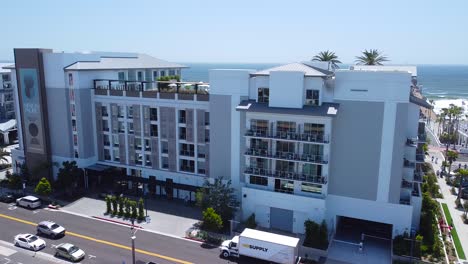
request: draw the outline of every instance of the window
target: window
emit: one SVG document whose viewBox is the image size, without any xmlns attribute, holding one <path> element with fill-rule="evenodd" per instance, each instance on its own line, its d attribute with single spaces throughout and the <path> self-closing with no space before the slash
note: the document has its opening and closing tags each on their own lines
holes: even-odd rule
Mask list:
<svg viewBox="0 0 468 264">
<path fill-rule="evenodd" d="M 168 157 L 161 157 L 161 168 L 164 169 L 168 169 Z"/>
<path fill-rule="evenodd" d="M 142 139 L 140 138 L 136 138 L 134 139 L 135 149 L 138 150 L 142 150 Z"/>
<path fill-rule="evenodd" d="M 184 110 L 179 110 L 179 123 L 185 124 L 186 122 L 186 111 Z"/>
<path fill-rule="evenodd" d="M 129 106 L 128 109 L 128 113 L 127 111 L 128 117 L 128 118 L 132 118 L 133 116 L 133 106 Z"/>
<path fill-rule="evenodd" d="M 251 167 L 255 168 L 264 169 L 268 169 L 268 164 L 267 159 L 259 158 L 250 158 L 250 163 Z"/>
<path fill-rule="evenodd" d="M 151 167 L 152 165 L 151 159 L 151 155 L 145 155 L 145 166 Z"/>
<path fill-rule="evenodd" d="M 128 125 L 128 134 L 134 134 L 134 131 L 133 122 L 129 122 Z"/>
<path fill-rule="evenodd" d="M 166 141 L 161 141 L 161 147 L 162 151 L 160 152 L 165 153 L 167 154 L 168 152 L 168 142 Z"/>
<path fill-rule="evenodd" d="M 256 150 L 260 150 L 267 151 L 268 149 L 268 141 L 266 140 L 254 138 L 253 137 L 250 141 L 250 145 L 251 149 Z"/>
<path fill-rule="evenodd" d="M 121 121 L 119 121 L 118 124 L 118 132 L 121 133 L 125 133 L 125 123 Z"/>
<path fill-rule="evenodd" d="M 121 81 L 125 81 L 126 77 L 125 79 L 125 72 L 118 72 L 118 80 Z"/>
<path fill-rule="evenodd" d="M 306 142 L 303 146 L 303 154 L 305 155 L 309 155 L 315 157 L 319 157 L 323 156 L 323 145 L 312 144 L 308 144 Z"/>
<path fill-rule="evenodd" d="M 3 82 L 8 82 L 12 79 L 10 79 L 10 75 L 8 74 L 3 74 L 2 77 Z"/>
<path fill-rule="evenodd" d="M 71 104 L 71 116 L 76 116 L 75 104 Z"/>
<path fill-rule="evenodd" d="M 74 150 L 74 156 L 75 158 L 79 158 L 79 155 L 77 150 Z"/>
<path fill-rule="evenodd" d="M 284 180 L 279 179 L 275 179 L 275 187 L 274 191 L 276 192 L 293 193 L 294 191 L 294 181 Z"/>
<path fill-rule="evenodd" d="M 70 73 L 68 75 L 68 81 L 69 87 L 72 87 L 73 85 L 73 75 L 74 74 Z"/>
<path fill-rule="evenodd" d="M 77 131 L 76 120 L 72 120 L 72 129 L 73 131 Z"/>
<path fill-rule="evenodd" d="M 145 145 L 145 151 L 150 151 L 151 150 L 151 146 L 150 141 L 149 139 L 144 139 Z"/>
<path fill-rule="evenodd" d="M 188 172 L 193 173 L 195 172 L 194 166 L 194 162 L 193 160 L 189 160 L 181 159 L 180 162 L 180 171 Z"/>
<path fill-rule="evenodd" d="M 319 90 L 306 90 L 306 103 L 304 104 L 309 105 L 318 106 L 319 104 Z"/>
<path fill-rule="evenodd" d="M 261 103 L 268 103 L 269 101 L 269 88 L 258 88 L 258 102 Z"/>
<path fill-rule="evenodd" d="M 169 76 L 175 76 L 176 74 L 175 70 L 174 69 L 170 69 L 169 72 Z"/>
<path fill-rule="evenodd" d="M 209 129 L 205 129 L 205 143 L 211 142 L 210 141 L 210 130 Z"/>
<path fill-rule="evenodd" d="M 198 158 L 204 158 L 206 157 L 205 146 L 203 145 L 198 145 L 197 151 L 198 153 Z"/>
<path fill-rule="evenodd" d="M 305 123 L 304 124 L 304 134 L 311 135 L 323 135 L 324 133 L 324 126 L 323 124 Z"/>
<path fill-rule="evenodd" d="M 157 81 L 158 77 L 158 71 L 153 71 L 153 80 L 156 81 Z"/>
<path fill-rule="evenodd" d="M 102 130 L 105 131 L 109 131 L 108 121 L 106 120 L 102 120 Z"/>
<path fill-rule="evenodd" d="M 277 132 L 278 134 L 283 135 L 296 132 L 296 124 L 295 122 L 279 121 L 277 123 Z"/>
<path fill-rule="evenodd" d="M 104 160 L 111 160 L 110 151 L 109 149 L 104 149 Z"/>
<path fill-rule="evenodd" d="M 70 89 L 69 94 L 71 102 L 72 101 L 76 100 L 75 99 L 74 89 Z"/>
<path fill-rule="evenodd" d="M 252 119 L 250 122 L 250 128 L 254 134 L 254 135 L 265 136 L 268 134 L 268 121 L 266 120 L 260 120 Z"/>
<path fill-rule="evenodd" d="M 161 71 L 160 72 L 160 76 L 162 77 L 166 76 L 165 71 L 163 70 Z"/>
<path fill-rule="evenodd" d="M 267 186 L 268 184 L 268 179 L 267 177 L 263 177 L 259 176 L 250 175 L 249 179 L 249 183 L 252 184 L 256 185 Z"/>
<path fill-rule="evenodd" d="M 107 106 L 101 106 L 102 117 L 108 117 L 108 113 Z"/>
<path fill-rule="evenodd" d="M 142 71 L 138 71 L 137 74 L 137 80 L 139 81 L 143 81 L 143 72 Z"/>
<path fill-rule="evenodd" d="M 294 173 L 294 162 L 285 161 L 281 160 L 277 160 L 276 163 L 276 171 L 281 174 L 284 173 L 285 178 L 287 175 L 288 177 L 287 173 Z M 282 174 L 281 176 L 283 176 Z"/>
<path fill-rule="evenodd" d="M 179 139 L 184 140 L 186 140 L 186 128 L 184 127 L 180 127 L 179 130 Z"/>
<path fill-rule="evenodd" d="M 279 152 L 278 155 L 287 154 L 294 154 L 295 152 L 295 143 L 293 142 L 281 141 L 277 141 L 276 144 L 276 151 Z"/>
<path fill-rule="evenodd" d="M 110 145 L 109 136 L 110 135 L 103 135 L 103 142 L 104 146 L 109 146 Z"/>
<path fill-rule="evenodd" d="M 205 112 L 205 124 L 206 126 L 210 125 L 210 117 L 209 112 Z"/>
<path fill-rule="evenodd" d="M 139 153 L 135 153 L 135 163 L 138 165 L 142 165 L 143 163 L 143 154 Z"/>
<path fill-rule="evenodd" d="M 77 146 L 78 145 L 77 140 L 78 142 L 77 135 L 73 135 L 73 140 L 74 146 Z"/>
<path fill-rule="evenodd" d="M 113 151 L 113 160 L 117 162 L 121 161 L 120 160 L 120 150 L 118 148 L 114 148 Z"/>
<path fill-rule="evenodd" d="M 116 147 L 120 146 L 119 145 L 119 136 L 117 135 L 112 135 L 113 146 Z"/>
<path fill-rule="evenodd" d="M 198 174 L 206 174 L 206 166 L 205 162 L 197 162 L 198 168 Z"/>
<path fill-rule="evenodd" d="M 321 194 L 322 192 L 322 186 L 318 184 L 306 183 L 302 183 L 301 186 L 301 191 L 304 192 L 308 192 L 312 193 Z"/>
<path fill-rule="evenodd" d="M 158 120 L 157 109 L 158 108 L 150 108 L 150 120 L 152 121 L 156 121 Z"/>
<path fill-rule="evenodd" d="M 123 118 L 125 114 L 125 106 L 118 106 L 118 116 L 119 118 Z"/>
<path fill-rule="evenodd" d="M 192 144 L 180 144 L 180 155 L 192 157 L 194 157 L 194 145 Z"/>
<path fill-rule="evenodd" d="M 153 137 L 158 137 L 158 126 L 154 124 L 151 124 L 150 127 L 150 136 Z"/>
<path fill-rule="evenodd" d="M 321 165 L 309 164 L 303 164 L 303 167 L 302 172 L 304 176 L 309 177 L 320 177 L 322 174 L 322 167 Z"/>
</svg>

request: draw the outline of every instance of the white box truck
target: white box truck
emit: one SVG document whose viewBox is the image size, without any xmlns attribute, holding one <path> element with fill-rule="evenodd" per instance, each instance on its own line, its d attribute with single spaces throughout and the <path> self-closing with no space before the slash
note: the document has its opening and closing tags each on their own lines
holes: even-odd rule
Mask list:
<svg viewBox="0 0 468 264">
<path fill-rule="evenodd" d="M 235 236 L 230 240 L 224 241 L 220 247 L 220 252 L 223 257 L 227 258 L 231 256 L 234 257 L 247 256 L 267 261 L 283 264 L 296 264 L 301 260 L 298 256 L 298 247 L 299 239 L 297 238 L 246 228 L 239 236 Z"/>
</svg>

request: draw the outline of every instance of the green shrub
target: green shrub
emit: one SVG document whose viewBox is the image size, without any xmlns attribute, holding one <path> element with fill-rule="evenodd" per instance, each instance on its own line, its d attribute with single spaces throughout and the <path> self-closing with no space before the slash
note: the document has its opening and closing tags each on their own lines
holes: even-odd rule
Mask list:
<svg viewBox="0 0 468 264">
<path fill-rule="evenodd" d="M 248 228 L 255 229 L 257 226 L 255 218 L 255 214 L 253 212 L 248 218 L 245 223 L 246 228 Z"/>
<path fill-rule="evenodd" d="M 322 221 L 321 225 L 318 224 L 313 221 L 309 220 L 308 220 L 304 222 L 305 230 L 305 239 L 303 244 L 304 246 L 316 248 L 325 250 L 328 246 L 328 233 L 327 226 L 325 221 Z"/>
<path fill-rule="evenodd" d="M 111 206 L 111 198 L 110 196 L 106 196 L 105 198 L 106 204 L 106 212 L 107 214 L 111 214 L 112 213 Z"/>
<path fill-rule="evenodd" d="M 130 218 L 131 216 L 131 204 L 129 199 L 128 198 L 125 202 L 125 216 L 126 218 Z"/>
<path fill-rule="evenodd" d="M 136 219 L 138 216 L 137 205 L 136 201 L 131 201 L 131 205 L 132 211 L 131 217 L 132 219 Z"/>
<path fill-rule="evenodd" d="M 52 191 L 52 188 L 50 183 L 44 176 L 39 182 L 35 188 L 35 193 L 36 193 L 43 196 L 49 196 Z"/>
<path fill-rule="evenodd" d="M 138 218 L 139 220 L 143 220 L 145 219 L 144 206 L 144 202 L 142 198 L 140 198 L 138 202 Z"/>
<path fill-rule="evenodd" d="M 203 211 L 203 224 L 202 226 L 204 230 L 216 232 L 220 230 L 223 226 L 223 223 L 220 215 L 216 213 L 214 209 L 210 207 Z"/>
<path fill-rule="evenodd" d="M 111 198 L 112 204 L 112 213 L 113 215 L 117 215 L 118 209 L 118 203 L 117 198 L 116 196 L 112 196 Z"/>
<path fill-rule="evenodd" d="M 124 210 L 125 202 L 127 199 L 128 198 L 120 197 L 118 200 L 119 209 L 118 214 L 121 217 L 125 216 L 124 215 Z"/>
</svg>

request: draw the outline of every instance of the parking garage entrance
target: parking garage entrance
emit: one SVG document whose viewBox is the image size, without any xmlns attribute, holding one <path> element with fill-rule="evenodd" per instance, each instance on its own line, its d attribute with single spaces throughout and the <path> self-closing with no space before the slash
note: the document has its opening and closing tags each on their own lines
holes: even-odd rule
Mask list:
<svg viewBox="0 0 468 264">
<path fill-rule="evenodd" d="M 391 251 L 392 225 L 383 223 L 341 216 L 336 216 L 336 233 L 329 249 L 328 259 L 338 261 L 349 263 L 391 263 Z M 362 241 L 362 247 L 360 244 Z"/>
</svg>

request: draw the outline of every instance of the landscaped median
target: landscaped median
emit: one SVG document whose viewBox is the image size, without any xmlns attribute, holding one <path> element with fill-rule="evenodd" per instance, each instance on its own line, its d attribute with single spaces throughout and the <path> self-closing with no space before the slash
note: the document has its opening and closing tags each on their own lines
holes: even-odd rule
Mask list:
<svg viewBox="0 0 468 264">
<path fill-rule="evenodd" d="M 441 203 L 443 210 L 445 216 L 448 224 L 451 226 L 452 226 L 451 233 L 452 238 L 455 245 L 456 250 L 459 258 L 462 259 L 466 259 L 466 258 L 462 245 L 458 236 L 458 234 L 455 227 L 453 225 L 453 220 L 451 216 L 450 212 L 446 203 Z"/>
</svg>

